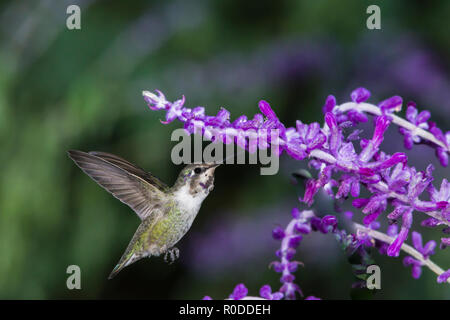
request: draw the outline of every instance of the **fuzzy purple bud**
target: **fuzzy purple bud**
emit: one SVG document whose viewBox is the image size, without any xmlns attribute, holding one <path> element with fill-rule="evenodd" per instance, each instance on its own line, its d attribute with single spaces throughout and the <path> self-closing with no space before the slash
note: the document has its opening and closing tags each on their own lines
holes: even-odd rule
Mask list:
<svg viewBox="0 0 450 320">
<path fill-rule="evenodd" d="M 443 283 L 447 281 L 450 277 L 450 269 L 448 269 L 448 270 L 444 272 L 440 275 L 437 278 L 437 282 L 439 283 Z"/>
<path fill-rule="evenodd" d="M 272 237 L 276 240 L 280 240 L 284 238 L 285 237 L 285 233 L 283 229 L 281 227 L 277 226 L 272 231 Z"/>
<path fill-rule="evenodd" d="M 387 112 L 396 111 L 400 111 L 402 106 L 403 100 L 400 96 L 394 96 L 392 97 L 387 99 L 379 103 L 379 105 L 378 105 L 383 113 Z"/>
<path fill-rule="evenodd" d="M 358 103 L 363 102 L 369 99 L 371 94 L 370 94 L 369 90 L 366 89 L 362 87 L 355 89 L 351 94 L 351 98 L 353 102 Z"/>
<path fill-rule="evenodd" d="M 328 112 L 332 112 L 332 111 L 336 105 L 336 99 L 333 95 L 329 95 L 327 98 L 323 107 L 323 113 L 326 114 Z"/>
<path fill-rule="evenodd" d="M 276 119 L 277 117 L 275 113 L 267 101 L 263 100 L 262 99 L 259 103 L 259 107 L 262 113 L 269 119 Z"/>
<path fill-rule="evenodd" d="M 248 292 L 248 290 L 245 286 L 245 285 L 241 283 L 242 284 L 238 284 L 234 289 L 232 294 L 230 294 L 229 299 L 234 300 L 240 300 L 247 296 Z"/>
</svg>

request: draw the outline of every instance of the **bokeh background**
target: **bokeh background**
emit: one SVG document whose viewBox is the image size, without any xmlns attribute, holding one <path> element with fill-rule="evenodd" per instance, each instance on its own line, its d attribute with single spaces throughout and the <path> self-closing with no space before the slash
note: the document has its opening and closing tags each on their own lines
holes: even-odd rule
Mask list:
<svg viewBox="0 0 450 320">
<path fill-rule="evenodd" d="M 118 154 L 154 173 L 170 185 L 181 169 L 170 161 L 170 134 L 179 124 L 161 125 L 162 114 L 148 109 L 141 96 L 142 90 L 161 89 L 171 101 L 185 95 L 187 106 L 205 105 L 208 114 L 215 114 L 221 106 L 227 107 L 234 118 L 242 114 L 253 115 L 261 98 L 269 101 L 283 122 L 291 126 L 297 120 L 322 121 L 321 107 L 327 95 L 334 94 L 340 102 L 348 101 L 351 90 L 359 86 L 370 88 L 373 102 L 398 94 L 432 111 L 434 120 L 443 128 L 450 128 L 450 40 L 448 32 L 450 1 L 299 1 L 295 0 L 223 1 L 190 0 L 168 1 L 9 1 L 0 3 L 0 243 L 0 299 L 102 299 L 106 298 L 173 299 L 200 299 L 206 294 L 218 299 L 226 298 L 237 283 L 245 283 L 254 296 L 264 283 L 279 288 L 278 274 L 267 268 L 279 243 L 271 239 L 272 228 L 289 220 L 291 208 L 297 205 L 303 187 L 292 184 L 291 172 L 306 165 L 282 156 L 280 172 L 275 176 L 260 176 L 258 165 L 228 165 L 217 170 L 215 190 L 205 202 L 191 230 L 179 244 L 181 258 L 170 266 L 161 258 L 145 259 L 125 269 L 112 281 L 107 276 L 118 260 L 139 223 L 133 212 L 98 186 L 78 169 L 66 154 L 67 149 L 100 150 Z M 314 235 L 302 242 L 297 258 L 306 264 L 297 273 L 297 279 L 305 294 L 328 299 L 349 299 L 353 278 L 350 266 L 332 236 Z M 375 253 L 374 258 L 382 271 L 382 289 L 371 297 L 379 299 L 450 299 L 449 286 L 436 284 L 436 275 L 424 269 L 421 279 L 415 281 L 399 259 L 386 258 Z M 440 168 L 429 150 L 419 148 L 407 153 L 416 159 L 411 162 L 422 170 L 431 161 L 437 166 L 436 177 L 448 177 L 450 170 Z M 74 263 L 82 269 L 82 290 L 68 290 L 66 268 Z M 368 30 L 366 9 L 372 3 L 381 7 L 382 30 Z M 72 3 L 81 7 L 81 30 L 67 30 L 66 9 Z M 383 145 L 390 151 L 401 149 L 402 142 L 394 129 Z M 439 251 L 433 260 L 446 269 L 450 267 L 449 252 Z M 322 214 L 333 213 L 333 205 L 324 198 L 315 207 Z M 421 229 L 426 240 L 439 238 L 440 234 Z M 361 213 L 355 213 L 356 220 L 361 220 Z"/>
</svg>

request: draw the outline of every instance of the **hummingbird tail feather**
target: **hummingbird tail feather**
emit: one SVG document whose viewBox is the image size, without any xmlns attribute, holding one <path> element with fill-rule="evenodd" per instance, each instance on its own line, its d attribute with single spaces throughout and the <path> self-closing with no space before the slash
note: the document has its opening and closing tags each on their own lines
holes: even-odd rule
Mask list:
<svg viewBox="0 0 450 320">
<path fill-rule="evenodd" d="M 117 264 L 108 277 L 109 280 L 114 278 L 121 270 L 123 267 L 123 265 Z"/>
<path fill-rule="evenodd" d="M 117 264 L 108 277 L 109 280 L 115 277 L 122 269 L 136 261 L 140 259 L 139 255 L 133 254 L 131 256 L 127 257 L 126 256 L 122 257 L 118 264 Z"/>
</svg>

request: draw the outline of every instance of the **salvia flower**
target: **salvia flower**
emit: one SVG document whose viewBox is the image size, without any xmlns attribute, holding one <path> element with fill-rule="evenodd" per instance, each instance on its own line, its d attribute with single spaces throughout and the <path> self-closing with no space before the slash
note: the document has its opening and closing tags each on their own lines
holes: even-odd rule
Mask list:
<svg viewBox="0 0 450 320">
<path fill-rule="evenodd" d="M 229 299 L 234 300 L 240 300 L 246 297 L 248 293 L 248 290 L 245 285 L 241 283 L 241 284 L 236 285 L 236 286 L 234 289 L 232 294 L 230 294 Z"/>
<path fill-rule="evenodd" d="M 387 99 L 379 103 L 378 107 L 379 106 L 383 114 L 390 113 L 394 111 L 398 112 L 399 111 L 400 111 L 402 106 L 403 100 L 400 96 L 394 96 L 392 97 Z"/>
<path fill-rule="evenodd" d="M 432 240 L 428 241 L 424 246 L 422 240 L 422 235 L 414 230 L 412 233 L 412 242 L 414 247 L 418 252 L 422 254 L 422 255 L 425 260 L 429 258 L 430 256 L 434 254 L 434 250 L 436 246 L 436 242 Z M 416 259 L 410 256 L 406 256 L 403 261 L 403 264 L 408 267 L 409 265 L 412 269 L 412 277 L 416 279 L 420 278 L 422 271 L 423 262 Z"/>
<path fill-rule="evenodd" d="M 422 170 L 408 166 L 408 157 L 402 152 L 387 154 L 381 150 L 388 126 L 397 125 L 404 138 L 405 147 L 410 150 L 414 144 L 423 143 L 433 148 L 441 164 L 447 167 L 450 150 L 450 130 L 445 133 L 430 120 L 431 114 L 426 110 L 419 112 L 415 103 L 407 103 L 406 120 L 394 114 L 402 110 L 403 98 L 394 96 L 374 105 L 367 102 L 371 94 L 367 89 L 361 87 L 354 90 L 350 96 L 352 101 L 338 105 L 335 96 L 328 96 L 323 107 L 324 124 L 315 123 L 307 124 L 297 120 L 294 127 L 290 127 L 281 122 L 276 113 L 267 101 L 260 100 L 259 111 L 252 118 L 242 115 L 232 121 L 229 110 L 221 108 L 215 116 L 207 115 L 203 107 L 185 108 L 185 97 L 170 103 L 160 91 L 153 92 L 143 91 L 144 98 L 151 110 L 161 110 L 166 111 L 164 125 L 178 119 L 189 134 L 200 134 L 213 142 L 234 143 L 252 153 L 272 147 L 276 155 L 280 156 L 284 153 L 296 160 L 309 159 L 309 165 L 318 171 L 316 177 L 308 177 L 304 194 L 299 200 L 311 206 L 317 193 L 322 190 L 332 198 L 342 201 L 353 196 L 353 206 L 360 209 L 365 215 L 363 221 L 369 230 L 380 229 L 379 218 L 386 216 L 390 224 L 402 221 L 400 231 L 392 226 L 388 228 L 388 235 L 395 238 L 391 245 L 381 244 L 362 232 L 349 237 L 340 235 L 340 231 L 336 229 L 337 219 L 331 215 L 320 218 L 308 211 L 292 210 L 293 219 L 286 228 L 276 227 L 271 234 L 282 243 L 276 254 L 279 260 L 271 263 L 272 268 L 281 274 L 281 289 L 274 294 L 268 286 L 261 288 L 261 294 L 268 298 L 278 297 L 282 294 L 285 299 L 294 299 L 297 293 L 302 294 L 293 274 L 302 263 L 292 260 L 304 236 L 315 230 L 324 234 L 333 233 L 342 240 L 359 245 L 351 250 L 361 250 L 366 246 L 376 246 L 381 252 L 394 257 L 398 256 L 412 226 L 413 215 L 424 214 L 428 216 L 421 224 L 428 227 L 450 226 L 450 183 L 443 178 L 438 191 L 433 185 L 432 164 Z M 412 232 L 413 247 L 426 259 L 435 252 L 436 243 L 432 240 L 423 245 L 420 233 Z M 367 115 L 375 115 L 373 133 L 370 139 L 360 138 L 361 130 L 353 129 L 348 133 L 349 128 L 368 120 Z M 409 256 L 403 261 L 406 266 L 411 266 L 413 277 L 419 277 L 423 262 Z M 246 296 L 248 292 L 244 285 L 240 283 L 229 297 L 239 299 Z M 442 237 L 440 248 L 445 248 L 449 243 L 448 237 Z M 445 271 L 437 280 L 447 281 L 449 271 Z M 361 199 L 361 187 L 365 188 L 369 195 Z M 395 209 L 388 214 L 384 213 L 390 204 Z"/>
<path fill-rule="evenodd" d="M 370 91 L 365 88 L 361 87 L 360 87 L 356 89 L 351 93 L 351 100 L 357 103 L 363 102 L 369 99 L 371 94 L 370 95 Z"/>
<path fill-rule="evenodd" d="M 400 231 L 393 242 L 392 243 L 388 248 L 387 251 L 388 256 L 393 256 L 397 257 L 400 253 L 401 247 L 408 236 L 409 230 L 411 226 L 412 222 L 412 209 L 408 209 L 402 214 L 403 218 L 403 221 L 402 226 Z"/>
<path fill-rule="evenodd" d="M 280 292 L 276 292 L 272 293 L 272 289 L 271 289 L 270 285 L 265 285 L 261 287 L 260 292 L 259 292 L 261 297 L 268 300 L 279 300 L 283 298 L 283 294 Z"/>
<path fill-rule="evenodd" d="M 434 254 L 434 250 L 436 246 L 436 242 L 433 240 L 428 241 L 424 246 L 422 243 L 422 235 L 419 233 L 413 230 L 412 235 L 412 241 L 413 245 L 417 251 L 421 253 L 424 259 L 428 259 L 429 257 L 430 256 Z"/>
<path fill-rule="evenodd" d="M 425 130 L 429 129 L 428 121 L 431 116 L 430 112 L 428 110 L 424 110 L 419 113 L 415 103 L 410 101 L 407 105 L 406 117 L 409 122 L 413 124 L 417 127 Z M 421 139 L 419 135 L 413 130 L 409 130 L 403 127 L 399 127 L 399 131 L 404 137 L 404 144 L 406 149 L 411 149 L 414 143 L 420 143 Z"/>
<path fill-rule="evenodd" d="M 332 112 L 333 109 L 336 105 L 336 99 L 333 95 L 329 95 L 327 98 L 323 107 L 323 113 L 326 114 L 328 112 Z"/>
<path fill-rule="evenodd" d="M 437 277 L 437 282 L 439 283 L 443 283 L 447 281 L 450 277 L 450 269 L 449 269 Z"/>
<path fill-rule="evenodd" d="M 422 271 L 422 262 L 418 260 L 417 260 L 410 256 L 407 256 L 403 259 L 403 263 L 405 267 L 411 266 L 412 270 L 412 276 L 415 280 L 416 279 L 420 278 Z"/>
</svg>

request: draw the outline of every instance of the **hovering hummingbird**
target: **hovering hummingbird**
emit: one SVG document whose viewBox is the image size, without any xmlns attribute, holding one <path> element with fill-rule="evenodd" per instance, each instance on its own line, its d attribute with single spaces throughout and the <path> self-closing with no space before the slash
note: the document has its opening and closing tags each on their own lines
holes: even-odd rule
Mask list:
<svg viewBox="0 0 450 320">
<path fill-rule="evenodd" d="M 179 255 L 179 250 L 174 246 L 189 230 L 204 200 L 213 188 L 215 168 L 221 164 L 212 163 L 189 164 L 182 169 L 174 185 L 169 187 L 150 173 L 115 155 L 103 152 L 92 151 L 88 153 L 71 149 L 67 154 L 85 173 L 115 197 L 133 209 L 142 221 L 117 265 L 109 276 L 110 280 L 125 267 L 145 257 L 165 255 L 165 260 L 174 261 Z"/>
</svg>

